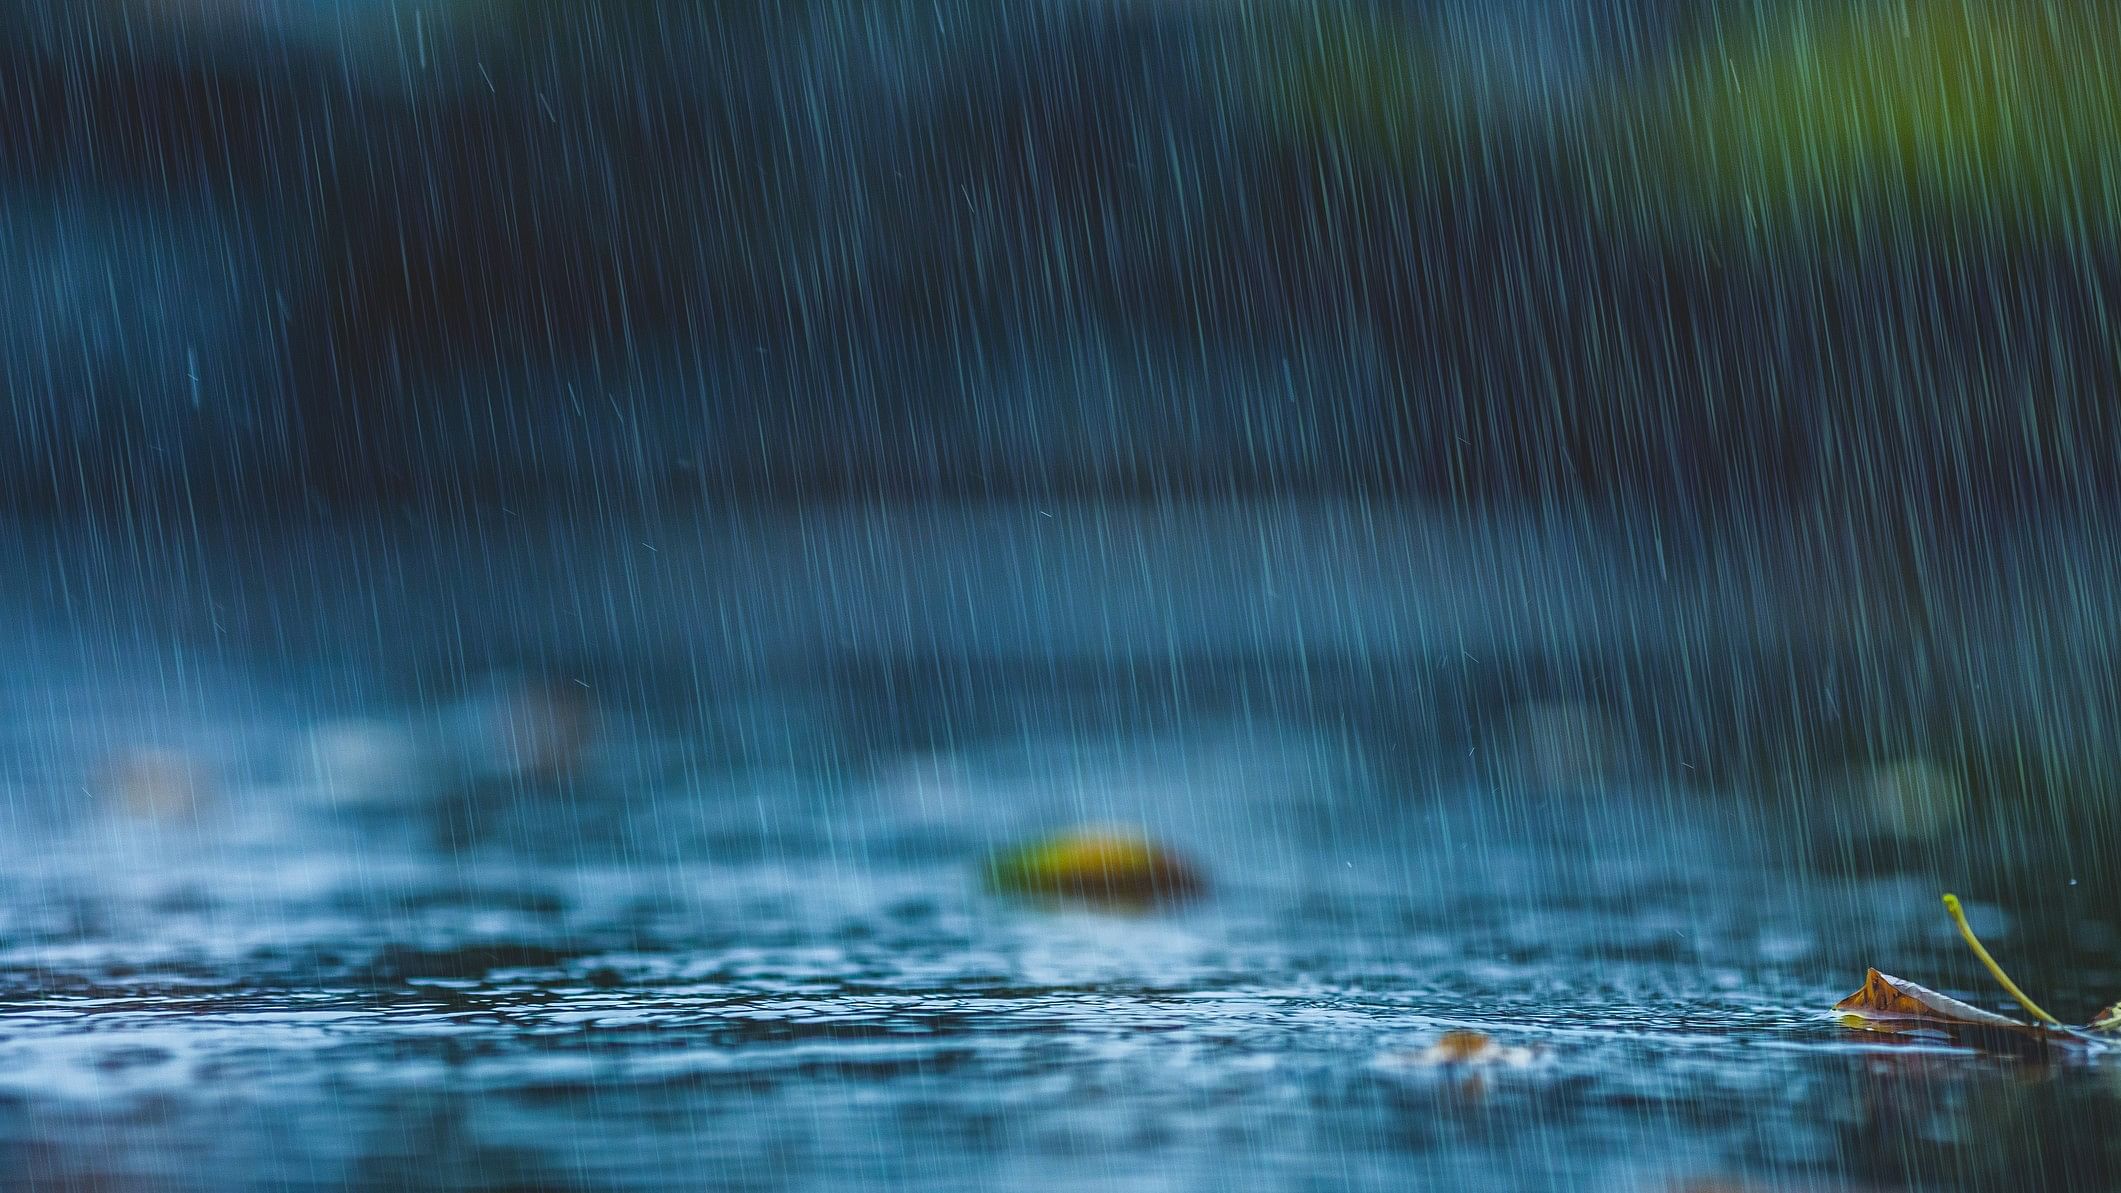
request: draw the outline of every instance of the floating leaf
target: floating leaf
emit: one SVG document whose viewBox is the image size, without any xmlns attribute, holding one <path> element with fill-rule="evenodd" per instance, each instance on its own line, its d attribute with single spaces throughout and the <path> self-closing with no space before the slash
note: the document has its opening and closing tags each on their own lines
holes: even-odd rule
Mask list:
<svg viewBox="0 0 2121 1193">
<path fill-rule="evenodd" d="M 1846 1027 L 1891 1034 L 1934 1033 L 1971 1047 L 2000 1052 L 2044 1052 L 2051 1046 L 2080 1045 L 2087 1042 L 2068 1031 L 2019 1020 L 1987 1011 L 1916 984 L 1869 969 L 1863 988 L 1834 1005 Z"/>
<path fill-rule="evenodd" d="M 1967 1025 L 2016 1030 L 2037 1030 L 2034 1025 L 1982 1009 L 1908 981 L 1887 975 L 1874 968 L 1868 970 L 1864 988 L 1836 1003 L 1834 1009 L 1843 1013 L 1843 1021 L 1851 1026 L 1883 1030 L 1901 1030 L 1904 1024 L 1925 1024 L 1945 1026 Z"/>
<path fill-rule="evenodd" d="M 998 855 L 988 861 L 986 876 L 991 888 L 1005 893 L 1135 904 L 1196 896 L 1206 888 L 1201 874 L 1183 859 L 1142 837 L 1118 830 L 1083 830 L 1062 835 Z"/>
<path fill-rule="evenodd" d="M 1487 1093 L 1487 1075 L 1497 1070 L 1531 1069 L 1545 1058 L 1541 1051 L 1532 1047 L 1502 1044 L 1484 1032 L 1467 1029 L 1449 1030 L 1425 1048 L 1390 1053 L 1377 1058 L 1377 1068 L 1396 1074 L 1419 1073 L 1424 1080 L 1442 1079 L 1450 1091 L 1463 1098 L 1478 1099 Z"/>
<path fill-rule="evenodd" d="M 2121 1003 L 2108 1010 L 2087 1029 L 2074 1029 L 2063 1025 L 2033 1002 L 2003 970 L 1975 935 L 1956 896 L 1946 893 L 1942 898 L 1962 937 L 2001 986 L 2040 1022 L 2026 1022 L 1975 1007 L 1922 986 L 1869 969 L 1863 988 L 1834 1005 L 1847 1027 L 1892 1033 L 1932 1031 L 1975 1046 L 2017 1051 L 2045 1049 L 2052 1044 L 2105 1048 L 2092 1033 L 2121 1032 Z"/>
<path fill-rule="evenodd" d="M 1517 1046 L 1504 1046 L 1485 1033 L 1473 1030 L 1454 1030 L 1447 1032 L 1428 1048 L 1404 1057 L 1402 1063 L 1420 1067 L 1461 1068 L 1505 1067 L 1518 1068 L 1531 1065 L 1539 1056 L 1532 1048 Z"/>
</svg>

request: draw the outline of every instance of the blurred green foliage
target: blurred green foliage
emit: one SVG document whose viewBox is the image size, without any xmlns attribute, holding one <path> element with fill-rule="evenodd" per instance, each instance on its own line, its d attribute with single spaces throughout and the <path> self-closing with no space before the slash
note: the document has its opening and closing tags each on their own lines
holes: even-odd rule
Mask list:
<svg viewBox="0 0 2121 1193">
<path fill-rule="evenodd" d="M 1895 224 L 1937 222 L 1988 232 L 2104 236 L 2116 231 L 2121 172 L 2121 5 L 2079 0 L 1793 0 L 1741 21 L 1707 24 L 1675 45 L 1658 66 L 1628 76 L 1611 67 L 1561 99 L 1512 97 L 1481 85 L 1475 64 L 1454 61 L 1445 43 L 1416 20 L 1363 5 L 1321 5 L 1273 46 L 1271 105 L 1286 130 L 1352 154 L 1395 158 L 1405 168 L 1430 172 L 1481 147 L 1536 142 L 1555 175 L 1580 179 L 1609 209 L 1738 232 L 1810 227 L 1871 230 Z"/>
<path fill-rule="evenodd" d="M 2110 4 L 2027 0 L 1910 0 L 1904 3 L 1793 7 L 1783 19 L 1702 48 L 1645 102 L 1638 125 L 1662 145 L 1681 192 L 1718 216 L 1754 220 L 1827 216 L 1869 223 L 1906 219 L 1971 217 L 1996 226 L 2024 224 L 2047 231 L 2109 232 L 2116 213 L 2116 166 L 2121 164 L 2121 8 Z"/>
</svg>

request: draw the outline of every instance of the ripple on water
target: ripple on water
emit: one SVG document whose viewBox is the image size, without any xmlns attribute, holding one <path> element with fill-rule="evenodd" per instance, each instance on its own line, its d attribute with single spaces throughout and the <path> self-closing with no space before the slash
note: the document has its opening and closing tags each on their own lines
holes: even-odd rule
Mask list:
<svg viewBox="0 0 2121 1193">
<path fill-rule="evenodd" d="M 2109 1121 L 2121 1088 L 2099 1071 L 2052 1070 L 1842 1033 L 1823 1012 L 1887 954 L 1912 972 L 1965 973 L 1921 883 L 1829 883 L 1776 871 L 1726 822 L 1668 797 L 1485 801 L 1481 795 L 1381 793 L 1361 766 L 1316 768 L 1318 735 L 1250 728 L 1073 758 L 1051 741 L 1003 759 L 926 751 L 851 778 L 721 769 L 667 780 L 581 815 L 558 788 L 482 787 L 444 815 L 500 818 L 478 845 L 437 844 L 428 821 L 381 832 L 376 790 L 351 808 L 259 789 L 222 795 L 241 831 L 215 834 L 209 820 L 88 822 L 0 844 L 0 1162 L 34 1188 L 622 1188 L 627 1186 L 1258 1189 L 1337 1188 L 1663 1189 L 1690 1176 L 1748 1177 L 1763 1185 L 1978 1187 L 1992 1175 L 2114 1173 L 2113 1145 L 2080 1141 L 2074 1124 Z M 975 864 L 990 845 L 1050 819 L 1092 820 L 1140 813 L 1215 874 L 1213 897 L 1178 911 L 1125 916 L 1014 903 L 981 892 Z M 1388 1064 L 1455 1031 L 1477 1031 L 1539 1063 L 1468 1071 Z M 2047 1144 L 1996 1169 L 1976 1143 L 1993 1121 Z M 1285 791 L 1309 783 L 1349 785 L 1329 812 L 1288 809 Z"/>
</svg>

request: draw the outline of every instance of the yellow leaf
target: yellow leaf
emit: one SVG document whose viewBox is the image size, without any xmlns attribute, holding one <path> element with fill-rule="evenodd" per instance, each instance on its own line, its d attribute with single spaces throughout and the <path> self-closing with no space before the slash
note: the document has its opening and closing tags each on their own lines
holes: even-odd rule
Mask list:
<svg viewBox="0 0 2121 1193">
<path fill-rule="evenodd" d="M 1198 870 L 1173 853 L 1144 838 L 1121 830 L 1078 830 L 996 855 L 987 862 L 986 875 L 990 888 L 1006 893 L 1131 904 L 1186 898 L 1203 892 L 1206 884 Z"/>
</svg>

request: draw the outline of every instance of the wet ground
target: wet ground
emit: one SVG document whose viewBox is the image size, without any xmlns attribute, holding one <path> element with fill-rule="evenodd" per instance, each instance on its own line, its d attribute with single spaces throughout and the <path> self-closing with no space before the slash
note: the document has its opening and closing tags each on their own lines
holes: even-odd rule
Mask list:
<svg viewBox="0 0 2121 1193">
<path fill-rule="evenodd" d="M 2121 994 L 2118 938 L 2068 867 L 2021 867 L 2009 887 L 1955 864 L 1965 843 L 1938 829 L 1932 851 L 1882 850 L 1825 795 L 1684 781 L 1687 770 L 1732 774 L 1673 710 L 1786 688 L 1723 678 L 1695 697 L 1656 660 L 1713 642 L 1734 660 L 1794 639 L 1766 565 L 1619 536 L 1587 524 L 1464 525 L 1353 507 L 1105 512 L 1027 508 L 532 521 L 502 510 L 468 529 L 378 519 L 280 530 L 69 526 L 18 531 L 0 773 L 0 1168 L 9 1187 L 48 1189 L 1675 1189 L 2111 1188 L 2121 1184 L 2121 1066 L 2000 1057 L 1846 1031 L 1827 1012 L 1873 966 L 1999 1006 L 1935 901 L 1956 885 L 1989 943 L 2060 1014 L 2080 1020 Z M 1194 859 L 1213 889 L 1185 907 L 1125 912 L 1019 903 L 981 889 L 978 862 L 993 846 L 1080 823 L 1133 825 Z M 1462 1028 L 1519 1051 L 1488 1067 L 1437 1067 L 1423 1051 Z M 1669 707 L 1630 719 L 1619 697 L 1661 683 Z M 1922 801 L 1894 798 L 1900 837 L 1926 832 Z M 1601 689 L 1620 647 L 1637 678 Z"/>
</svg>

